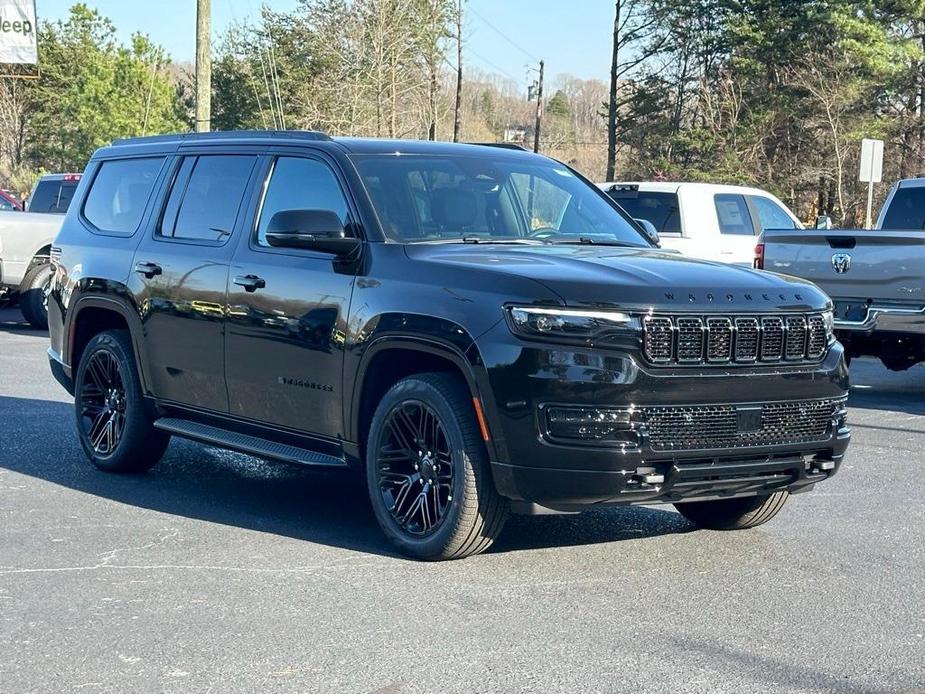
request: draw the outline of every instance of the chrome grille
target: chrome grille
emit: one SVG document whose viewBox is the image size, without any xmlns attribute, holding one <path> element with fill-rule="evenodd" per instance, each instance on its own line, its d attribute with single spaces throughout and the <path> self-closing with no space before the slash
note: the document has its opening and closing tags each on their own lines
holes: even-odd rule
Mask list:
<svg viewBox="0 0 925 694">
<path fill-rule="evenodd" d="M 831 435 L 834 417 L 845 407 L 845 398 L 808 401 L 780 402 L 749 406 L 723 405 L 648 407 L 639 408 L 637 417 L 642 421 L 649 445 L 655 451 L 680 451 L 787 445 L 823 441 Z M 738 409 L 760 409 L 760 423 L 757 428 L 740 431 Z"/>
<path fill-rule="evenodd" d="M 826 352 L 829 336 L 821 313 L 801 314 L 788 313 L 771 315 L 646 316 L 643 321 L 644 333 L 643 347 L 646 360 L 657 365 L 680 364 L 705 364 L 775 362 L 784 359 L 791 362 L 818 361 Z"/>
</svg>

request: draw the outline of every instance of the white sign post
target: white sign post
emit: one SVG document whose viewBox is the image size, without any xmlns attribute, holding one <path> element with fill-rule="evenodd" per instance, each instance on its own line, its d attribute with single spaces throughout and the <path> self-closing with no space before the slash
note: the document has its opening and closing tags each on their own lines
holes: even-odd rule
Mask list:
<svg viewBox="0 0 925 694">
<path fill-rule="evenodd" d="M 868 193 L 865 228 L 872 229 L 872 216 L 873 184 L 882 181 L 882 169 L 884 144 L 882 140 L 869 139 L 865 138 L 862 142 L 861 151 L 859 181 L 868 183 Z"/>
<path fill-rule="evenodd" d="M 38 63 L 37 48 L 37 25 L 35 5 L 35 0 L 0 0 L 0 63 L 13 64 L 34 64 Z"/>
</svg>

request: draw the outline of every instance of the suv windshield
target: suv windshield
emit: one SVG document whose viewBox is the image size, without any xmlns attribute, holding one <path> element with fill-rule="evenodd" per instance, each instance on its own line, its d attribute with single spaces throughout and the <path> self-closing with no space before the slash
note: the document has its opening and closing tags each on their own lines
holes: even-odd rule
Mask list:
<svg viewBox="0 0 925 694">
<path fill-rule="evenodd" d="M 387 238 L 404 243 L 465 241 L 487 243 L 523 242 L 616 244 L 648 247 L 648 241 L 603 193 L 579 178 L 563 165 L 541 158 L 492 156 L 490 151 L 484 156 L 458 155 L 414 155 L 398 154 L 354 156 L 354 161 L 372 200 Z"/>
</svg>

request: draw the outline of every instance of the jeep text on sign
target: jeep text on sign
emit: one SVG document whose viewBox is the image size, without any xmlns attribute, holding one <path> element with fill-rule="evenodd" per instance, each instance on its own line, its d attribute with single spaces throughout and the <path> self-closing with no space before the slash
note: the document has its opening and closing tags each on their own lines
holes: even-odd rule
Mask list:
<svg viewBox="0 0 925 694">
<path fill-rule="evenodd" d="M 37 64 L 37 52 L 36 33 L 37 27 L 35 5 L 34 0 L 0 0 L 0 63 L 17 64 Z"/>
</svg>

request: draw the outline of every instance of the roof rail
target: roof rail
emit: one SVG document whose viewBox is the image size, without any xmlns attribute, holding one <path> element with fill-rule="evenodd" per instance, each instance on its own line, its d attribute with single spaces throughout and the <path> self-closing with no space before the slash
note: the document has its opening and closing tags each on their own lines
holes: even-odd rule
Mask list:
<svg viewBox="0 0 925 694">
<path fill-rule="evenodd" d="M 467 144 L 489 147 L 523 151 L 531 151 L 521 145 L 510 142 L 473 142 Z"/>
<path fill-rule="evenodd" d="M 215 140 L 260 139 L 297 139 L 319 141 L 331 139 L 327 134 L 319 131 L 303 130 L 242 130 L 238 131 L 221 131 L 178 133 L 151 136 L 124 138 L 115 140 L 112 145 L 129 145 L 142 144 L 161 141 L 177 141 L 181 143 Z"/>
</svg>

